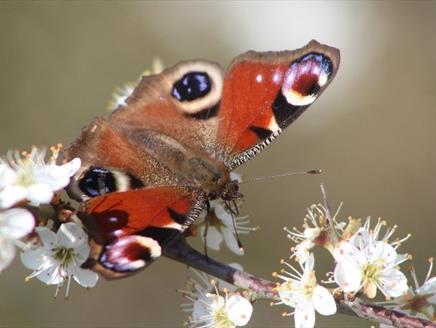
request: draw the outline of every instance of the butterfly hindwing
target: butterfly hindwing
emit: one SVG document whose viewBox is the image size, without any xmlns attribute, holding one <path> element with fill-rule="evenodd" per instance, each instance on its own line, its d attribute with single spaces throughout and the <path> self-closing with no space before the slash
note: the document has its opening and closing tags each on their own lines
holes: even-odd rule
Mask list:
<svg viewBox="0 0 436 328">
<path fill-rule="evenodd" d="M 145 267 L 162 254 L 163 249 L 179 236 L 199 215 L 205 206 L 206 197 L 203 193 L 172 187 L 158 187 L 119 192 L 115 192 L 95 197 L 83 203 L 79 215 L 91 238 L 91 260 L 87 262 L 93 269 L 107 278 L 117 278 L 131 274 Z"/>
<path fill-rule="evenodd" d="M 79 201 L 86 200 L 97 195 L 117 191 L 124 191 L 146 187 L 168 185 L 176 185 L 178 181 L 174 171 L 170 166 L 170 162 L 156 156 L 151 149 L 162 150 L 168 159 L 176 153 L 164 145 L 160 145 L 155 141 L 153 147 L 146 148 L 144 141 L 148 136 L 157 134 L 145 129 L 126 129 L 104 118 L 97 117 L 83 129 L 81 135 L 63 151 L 63 158 L 67 160 L 79 157 L 82 163 L 81 167 L 75 175 L 74 180 L 68 187 L 68 192 L 71 197 Z M 104 183 L 112 179 L 114 183 Z M 99 188 L 104 190 L 94 190 Z"/>
</svg>

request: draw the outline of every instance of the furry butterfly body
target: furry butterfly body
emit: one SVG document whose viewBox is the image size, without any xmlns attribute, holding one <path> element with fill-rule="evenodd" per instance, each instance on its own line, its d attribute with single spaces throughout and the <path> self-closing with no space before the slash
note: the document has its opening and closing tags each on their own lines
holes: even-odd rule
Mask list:
<svg viewBox="0 0 436 328">
<path fill-rule="evenodd" d="M 230 201 L 240 196 L 237 181 L 230 180 L 230 172 L 257 154 L 272 141 L 309 106 L 314 102 L 335 76 L 339 63 L 339 50 L 311 41 L 306 47 L 293 51 L 259 53 L 251 51 L 236 58 L 225 72 L 215 63 L 201 60 L 182 62 L 156 75 L 144 76 L 131 95 L 107 118 L 97 118 L 84 128 L 80 137 L 65 150 L 64 158 L 81 157 L 82 165 L 69 189 L 70 195 L 83 203 L 79 215 L 91 236 L 92 253 L 89 265 L 108 278 L 122 277 L 138 271 L 162 254 L 162 250 L 178 237 L 206 209 L 209 200 L 219 198 Z"/>
</svg>

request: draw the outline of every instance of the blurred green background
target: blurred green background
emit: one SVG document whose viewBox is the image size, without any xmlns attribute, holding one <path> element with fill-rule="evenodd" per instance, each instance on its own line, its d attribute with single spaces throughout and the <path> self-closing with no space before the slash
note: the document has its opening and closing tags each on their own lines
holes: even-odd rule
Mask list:
<svg viewBox="0 0 436 328">
<path fill-rule="evenodd" d="M 249 178 L 316 168 L 324 169 L 323 176 L 302 176 L 260 182 L 242 186 L 246 201 L 242 211 L 251 216 L 252 224 L 262 226 L 260 231 L 243 238 L 247 255 L 239 257 L 225 251 L 210 254 L 221 261 L 240 262 L 248 272 L 268 278 L 279 267 L 279 259 L 287 256 L 290 244 L 282 230 L 283 226 L 301 225 L 306 207 L 320 200 L 320 183 L 324 181 L 332 206 L 345 202 L 340 217 L 382 217 L 399 226 L 397 237 L 412 233 L 412 238 L 402 246 L 402 251 L 412 253 L 421 278 L 427 269 L 427 258 L 436 255 L 436 164 L 436 2 L 221 2 L 51 2 L 1 1 L 0 6 L 0 153 L 13 148 L 26 149 L 33 145 L 68 144 L 93 117 L 106 114 L 106 107 L 114 88 L 134 79 L 158 56 L 169 66 L 183 59 L 203 58 L 217 61 L 225 67 L 233 57 L 247 50 L 271 50 L 292 49 L 302 46 L 313 38 L 341 49 L 342 63 L 335 81 L 310 110 L 257 158 L 238 170 Z M 29 273 L 17 262 L 0 276 L 0 327 L 178 327 L 186 315 L 178 308 L 183 299 L 174 290 L 182 286 L 188 272 L 183 265 L 162 259 L 143 272 L 129 279 L 108 282 L 102 280 L 90 292 L 74 286 L 69 300 L 53 299 L 54 287 L 46 288 L 37 279 L 25 284 L 23 278 Z M 270 308 L 269 303 L 260 301 L 256 305 L 250 327 L 291 327 L 294 319 L 281 317 L 284 307 Z M 338 315 L 331 318 L 317 316 L 318 327 L 370 327 L 369 322 Z M 321 269 L 327 270 L 326 263 L 316 262 Z"/>
</svg>

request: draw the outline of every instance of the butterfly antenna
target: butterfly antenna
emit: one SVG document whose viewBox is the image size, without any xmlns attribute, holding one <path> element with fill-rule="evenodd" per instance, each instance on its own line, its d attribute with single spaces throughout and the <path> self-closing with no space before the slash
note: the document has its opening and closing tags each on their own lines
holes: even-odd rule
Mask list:
<svg viewBox="0 0 436 328">
<path fill-rule="evenodd" d="M 304 171 L 285 173 L 275 175 L 260 177 L 244 180 L 239 183 L 240 184 L 244 184 L 259 181 L 273 179 L 278 178 L 291 176 L 298 175 L 310 175 L 321 174 L 323 170 L 317 169 L 315 170 Z"/>
</svg>

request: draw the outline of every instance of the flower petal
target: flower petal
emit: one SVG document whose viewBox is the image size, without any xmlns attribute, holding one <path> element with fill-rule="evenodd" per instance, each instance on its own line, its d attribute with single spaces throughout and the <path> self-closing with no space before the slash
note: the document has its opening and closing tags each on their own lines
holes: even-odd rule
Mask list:
<svg viewBox="0 0 436 328">
<path fill-rule="evenodd" d="M 233 226 L 232 217 L 230 213 L 225 209 L 224 205 L 217 203 L 214 208 L 215 214 L 217 218 L 221 220 L 224 225 L 229 228 L 232 228 Z"/>
<path fill-rule="evenodd" d="M 335 314 L 337 309 L 336 308 L 336 304 L 334 299 L 332 295 L 327 289 L 319 285 L 315 287 L 312 299 L 315 310 L 321 314 L 326 316 Z"/>
<path fill-rule="evenodd" d="M 389 264 L 394 262 L 397 258 L 397 253 L 395 249 L 389 244 L 385 242 L 381 241 L 377 241 L 372 244 L 366 248 L 365 249 L 364 251 L 367 257 L 368 261 L 369 262 L 373 262 L 377 261 L 381 259 L 385 262 L 385 265 L 389 265 Z"/>
<path fill-rule="evenodd" d="M 346 262 L 341 263 L 337 263 L 334 273 L 334 279 L 337 284 L 342 288 L 344 292 L 355 292 L 359 290 L 361 286 L 360 287 L 362 277 L 359 269 Z"/>
<path fill-rule="evenodd" d="M 253 310 L 252 304 L 245 298 L 239 295 L 233 295 L 227 299 L 225 306 L 228 318 L 237 326 L 245 326 L 249 321 L 251 317 Z"/>
<path fill-rule="evenodd" d="M 27 195 L 27 190 L 24 188 L 20 186 L 9 186 L 0 191 L 0 208 L 8 208 L 12 206 L 18 202 L 23 200 L 26 199 Z"/>
<path fill-rule="evenodd" d="M 365 228 L 361 227 L 357 230 L 357 231 L 349 240 L 350 244 L 351 243 L 357 248 L 361 249 L 368 246 L 370 244 L 371 238 L 370 234 L 369 233 Z"/>
<path fill-rule="evenodd" d="M 36 166 L 33 171 L 34 176 L 39 184 L 43 184 L 49 186 L 52 191 L 57 191 L 64 188 L 68 185 L 70 181 L 70 177 L 80 168 L 80 159 L 77 158 L 61 166 L 53 164 Z"/>
<path fill-rule="evenodd" d="M 307 302 L 305 294 L 306 289 L 303 282 L 296 280 L 291 279 L 285 282 L 280 285 L 279 290 L 279 296 L 282 302 L 286 305 L 292 307 L 296 307 L 303 302 Z"/>
<path fill-rule="evenodd" d="M 15 251 L 15 246 L 10 240 L 6 239 L 0 239 L 0 271 L 4 270 L 6 267 L 10 265 L 13 260 L 14 259 L 16 250 Z"/>
<path fill-rule="evenodd" d="M 322 231 L 319 227 L 313 228 L 306 227 L 304 231 L 304 238 L 311 241 L 317 238 Z"/>
<path fill-rule="evenodd" d="M 59 266 L 53 265 L 42 270 L 36 277 L 41 281 L 49 285 L 52 284 L 57 284 L 61 283 L 64 279 L 65 278 L 61 275 Z"/>
<path fill-rule="evenodd" d="M 51 250 L 59 245 L 57 243 L 56 235 L 54 232 L 47 228 L 43 227 L 36 227 L 35 230 L 37 232 L 40 239 L 42 243 L 44 248 L 48 250 Z"/>
<path fill-rule="evenodd" d="M 4 237 L 12 239 L 18 239 L 23 237 L 30 233 L 34 229 L 35 221 L 33 215 L 28 211 L 24 209 L 20 208 L 13 208 L 0 214 L 0 232 Z"/>
<path fill-rule="evenodd" d="M 73 277 L 76 282 L 82 286 L 85 287 L 91 288 L 95 286 L 97 282 L 99 277 L 98 277 L 97 273 L 87 269 L 83 269 L 75 266 L 75 268 L 73 272 Z"/>
<path fill-rule="evenodd" d="M 45 184 L 34 184 L 27 188 L 27 199 L 32 202 L 38 204 L 48 204 L 51 200 L 53 197 L 53 192 L 49 186 Z"/>
<path fill-rule="evenodd" d="M 42 166 L 35 170 L 35 175 L 38 183 L 46 186 L 52 191 L 56 191 L 60 190 L 66 186 L 70 182 L 70 177 L 64 174 L 63 170 L 59 167 L 55 165 L 51 165 L 47 166 Z"/>
<path fill-rule="evenodd" d="M 16 172 L 6 163 L 1 161 L 0 166 L 0 189 L 1 189 L 5 188 L 14 184 L 18 176 Z"/>
<path fill-rule="evenodd" d="M 209 227 L 207 231 L 206 239 L 207 247 L 217 251 L 220 250 L 220 246 L 223 240 L 223 236 L 222 235 L 216 227 L 210 226 Z M 203 237 L 204 233 L 204 227 L 202 227 L 201 230 L 201 234 Z"/>
<path fill-rule="evenodd" d="M 57 233 L 57 241 L 59 246 L 67 248 L 76 248 L 86 243 L 88 239 L 86 234 L 80 226 L 76 223 L 72 222 L 68 222 L 61 225 Z"/>
<path fill-rule="evenodd" d="M 379 280 L 380 284 L 379 286 L 381 290 L 386 296 L 393 297 L 398 297 L 405 293 L 408 289 L 407 278 L 402 272 L 397 269 L 393 268 L 394 269 L 386 270 L 380 273 Z"/>
<path fill-rule="evenodd" d="M 80 158 L 74 158 L 74 159 L 67 163 L 60 166 L 60 167 L 64 172 L 64 174 L 70 177 L 74 175 L 80 168 L 81 164 L 81 162 Z"/>
<path fill-rule="evenodd" d="M 29 269 L 33 270 L 37 270 L 41 268 L 45 262 L 50 261 L 50 256 L 47 251 L 44 247 L 37 247 L 39 248 L 27 250 L 20 254 L 20 258 L 24 266 Z"/>
<path fill-rule="evenodd" d="M 207 304 L 209 304 L 209 300 L 212 301 L 209 299 L 199 298 L 193 302 L 193 306 L 192 315 L 193 320 L 198 320 L 202 317 L 207 316 L 209 313 L 208 309 Z"/>
<path fill-rule="evenodd" d="M 311 253 L 310 254 L 310 249 L 312 249 L 315 244 L 309 239 L 305 239 L 297 245 L 296 245 L 294 253 L 299 263 L 304 264 L 308 259 Z"/>
<path fill-rule="evenodd" d="M 312 304 L 308 303 L 306 305 L 297 307 L 295 310 L 294 318 L 295 322 L 295 328 L 311 328 L 315 326 L 315 311 Z"/>
<path fill-rule="evenodd" d="M 421 295 L 428 294 L 432 294 L 434 295 L 429 298 L 428 297 L 428 301 L 434 305 L 436 305 L 436 277 L 431 277 L 433 278 L 428 279 L 421 287 L 416 290 L 417 293 Z"/>
<path fill-rule="evenodd" d="M 225 304 L 225 300 L 222 296 L 214 294 L 208 294 L 205 296 L 211 300 L 210 305 L 210 306 L 213 310 L 217 310 L 222 308 Z"/>
<path fill-rule="evenodd" d="M 75 249 L 76 256 L 75 257 L 75 261 L 77 264 L 79 266 L 85 262 L 88 258 L 90 253 L 90 245 L 89 247 L 88 243 L 84 243 L 84 244 Z"/>
<path fill-rule="evenodd" d="M 244 251 L 239 246 L 237 242 L 236 236 L 235 236 L 233 227 L 229 228 L 224 227 L 220 230 L 222 230 L 222 234 L 225 242 L 228 248 L 234 253 L 238 255 L 244 255 Z"/>
<path fill-rule="evenodd" d="M 304 275 L 308 275 L 307 274 L 311 275 L 314 268 L 315 262 L 314 256 L 313 253 L 310 253 L 308 256 L 307 260 L 304 264 Z"/>
<path fill-rule="evenodd" d="M 333 253 L 335 260 L 339 263 L 343 263 L 344 261 L 353 266 L 357 268 L 366 265 L 367 260 L 361 251 L 357 248 L 350 242 L 344 241 L 338 244 L 334 249 Z"/>
</svg>

